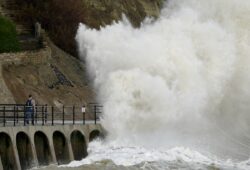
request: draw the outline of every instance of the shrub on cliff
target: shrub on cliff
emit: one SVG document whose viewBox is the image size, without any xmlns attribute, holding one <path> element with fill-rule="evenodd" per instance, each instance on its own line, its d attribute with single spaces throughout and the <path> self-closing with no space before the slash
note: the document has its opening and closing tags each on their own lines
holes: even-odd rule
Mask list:
<svg viewBox="0 0 250 170">
<path fill-rule="evenodd" d="M 7 52 L 15 52 L 20 50 L 19 42 L 18 42 L 16 29 L 14 24 L 12 22 L 5 18 L 1 16 L 0 17 L 0 53 Z"/>
</svg>

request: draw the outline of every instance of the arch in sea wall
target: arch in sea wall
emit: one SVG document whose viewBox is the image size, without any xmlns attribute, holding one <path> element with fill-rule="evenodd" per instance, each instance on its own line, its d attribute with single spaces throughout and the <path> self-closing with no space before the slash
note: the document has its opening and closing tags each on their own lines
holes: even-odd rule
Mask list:
<svg viewBox="0 0 250 170">
<path fill-rule="evenodd" d="M 103 138 L 103 135 L 99 130 L 95 129 L 96 130 L 92 130 L 89 135 L 89 142 L 90 142 L 98 138 Z"/>
<path fill-rule="evenodd" d="M 13 144 L 10 137 L 7 133 L 1 132 L 0 135 L 0 155 L 1 159 L 2 167 L 3 170 L 15 170 L 17 168 L 17 164 L 15 160 L 14 150 L 13 148 Z"/>
<path fill-rule="evenodd" d="M 34 156 L 32 152 L 31 142 L 29 137 L 26 133 L 21 131 L 22 132 L 18 132 L 16 136 L 16 144 L 18 152 L 19 159 L 21 167 L 22 170 L 29 169 L 33 167 L 34 165 Z"/>
<path fill-rule="evenodd" d="M 56 157 L 57 162 L 60 166 L 60 164 L 65 164 L 70 162 L 69 155 L 69 149 L 67 143 L 66 137 L 65 136 L 62 132 L 58 131 L 55 131 L 53 134 L 53 139 L 54 149 Z"/>
<path fill-rule="evenodd" d="M 39 165 L 41 166 L 45 165 L 49 165 L 52 161 L 51 149 L 50 148 L 48 139 L 46 135 L 41 131 L 37 131 L 34 136 L 34 141 L 36 150 L 37 158 Z"/>
<path fill-rule="evenodd" d="M 83 134 L 78 130 L 74 130 L 71 134 L 70 136 L 71 144 L 72 149 L 75 161 L 76 160 L 80 160 L 84 158 L 88 155 L 87 150 L 87 146 L 85 138 Z"/>
</svg>

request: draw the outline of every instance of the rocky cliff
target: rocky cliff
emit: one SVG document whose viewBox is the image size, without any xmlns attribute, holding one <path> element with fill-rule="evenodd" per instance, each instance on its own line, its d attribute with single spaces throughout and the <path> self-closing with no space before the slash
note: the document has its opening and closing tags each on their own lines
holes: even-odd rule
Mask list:
<svg viewBox="0 0 250 170">
<path fill-rule="evenodd" d="M 122 14 L 125 14 L 129 19 L 134 26 L 138 27 L 142 21 L 143 20 L 144 20 L 146 16 L 154 17 L 158 17 L 160 13 L 160 9 L 163 3 L 163 0 L 87 0 L 83 1 L 86 17 L 85 23 L 91 27 L 97 28 L 101 25 L 103 26 L 107 24 L 110 24 L 113 20 L 117 21 L 121 18 Z"/>
<path fill-rule="evenodd" d="M 7 54 L 0 54 L 0 58 L 6 57 L 0 62 L 2 71 L 0 75 L 1 81 L 0 87 L 3 92 L 0 96 L 2 103 L 23 103 L 26 101 L 27 95 L 32 94 L 36 100 L 38 104 L 45 104 L 54 105 L 58 107 L 65 105 L 72 105 L 74 104 L 80 106 L 85 103 L 94 101 L 95 94 L 86 78 L 84 65 L 78 60 L 69 55 L 57 47 L 48 39 L 48 50 L 44 49 L 37 51 L 24 52 Z M 23 56 L 29 56 L 26 58 Z"/>
<path fill-rule="evenodd" d="M 48 33 L 50 37 L 56 45 L 73 55 L 77 57 L 76 43 L 74 38 L 79 24 L 81 22 L 92 28 L 98 29 L 103 26 L 110 24 L 114 21 L 119 21 L 124 13 L 135 27 L 139 27 L 141 22 L 145 19 L 146 16 L 153 17 L 157 17 L 164 0 L 42 0 L 44 1 L 38 0 L 0 0 L 1 1 L 5 1 L 4 5 L 6 10 L 2 10 L 9 16 L 16 21 L 18 30 L 22 30 L 26 32 L 34 27 L 34 23 L 38 21 L 42 24 L 42 26 Z"/>
<path fill-rule="evenodd" d="M 59 107 L 63 105 L 73 105 L 71 104 L 81 105 L 85 102 L 91 102 L 95 101 L 95 93 L 86 75 L 85 65 L 80 61 L 59 48 L 48 38 L 46 38 L 47 46 L 50 50 L 50 57 L 47 57 L 45 61 L 41 62 L 21 62 L 17 64 L 14 62 L 9 62 L 7 65 L 0 61 L 0 67 L 1 71 L 0 78 L 0 89 L 1 93 L 0 98 L 1 103 L 24 103 L 28 94 L 32 94 L 39 104 L 44 104 L 55 105 Z M 123 12 L 135 26 L 139 26 L 141 22 L 146 16 L 157 17 L 160 12 L 160 8 L 164 0 L 80 0 L 83 4 L 82 9 L 84 9 L 84 17 L 81 22 L 83 22 L 90 27 L 97 28 L 121 19 Z M 57 36 L 51 37 L 54 42 L 68 52 L 67 47 L 73 47 L 71 46 L 63 45 L 65 40 L 75 42 L 74 38 L 79 20 L 74 20 L 73 26 L 65 21 L 65 22 L 57 24 L 58 28 L 56 29 L 56 23 L 52 30 L 56 31 Z M 18 16 L 23 16 L 22 11 L 18 10 L 14 10 L 16 4 L 12 2 L 15 0 L 0 0 L 1 9 L 1 13 L 11 18 L 15 21 L 22 24 L 22 20 L 18 20 Z M 60 24 L 61 24 L 68 29 L 72 29 L 69 35 L 61 31 Z M 47 31 L 50 36 L 53 32 L 47 28 Z M 54 2 L 61 3 L 61 0 L 50 0 Z M 10 54 L 18 57 L 21 53 Z M 29 21 L 33 21 L 33 16 L 27 16 L 31 18 Z M 29 3 L 25 5 L 30 8 Z M 12 1 L 9 6 L 7 2 L 9 2 Z M 30 51 L 29 53 L 34 53 L 34 51 Z M 27 26 L 27 22 L 23 25 Z M 45 3 L 49 0 L 44 0 Z"/>
</svg>

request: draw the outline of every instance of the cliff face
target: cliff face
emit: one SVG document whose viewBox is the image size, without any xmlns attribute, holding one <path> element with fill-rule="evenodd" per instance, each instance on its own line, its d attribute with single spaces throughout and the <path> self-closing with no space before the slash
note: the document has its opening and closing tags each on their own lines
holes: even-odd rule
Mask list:
<svg viewBox="0 0 250 170">
<path fill-rule="evenodd" d="M 146 16 L 154 17 L 158 17 L 159 13 L 160 13 L 160 9 L 163 3 L 163 0 L 108 0 L 86 0 L 84 1 L 83 1 L 86 17 L 87 15 L 85 22 L 88 26 L 92 27 L 97 28 L 101 25 L 102 26 L 109 24 L 113 21 L 117 21 L 121 18 L 122 14 L 125 14 L 129 19 L 133 25 L 137 27 L 141 25 L 139 24 L 144 20 Z"/>
<path fill-rule="evenodd" d="M 54 105 L 59 108 L 65 105 L 76 105 L 80 106 L 85 103 L 92 102 L 94 101 L 95 96 L 94 92 L 91 87 L 87 80 L 85 73 L 84 65 L 80 61 L 69 55 L 60 49 L 56 47 L 53 43 L 49 41 L 47 49 L 50 51 L 47 54 L 43 53 L 36 52 L 37 56 L 37 60 L 30 61 L 22 60 L 17 62 L 2 64 L 2 77 L 0 77 L 3 81 L 0 86 L 5 91 L 0 96 L 5 98 L 1 103 L 23 103 L 27 100 L 27 96 L 32 93 L 38 104 L 43 104 Z M 16 53 L 16 58 L 21 57 L 23 53 Z M 49 53 L 50 54 L 49 58 L 44 59 L 42 58 Z M 27 55 L 33 52 L 26 52 Z"/>
<path fill-rule="evenodd" d="M 86 70 L 84 64 L 70 55 L 61 50 L 58 46 L 64 50 L 71 53 L 76 51 L 75 35 L 79 22 L 83 22 L 90 27 L 98 29 L 100 27 L 121 19 L 122 14 L 126 15 L 135 27 L 139 26 L 141 22 L 146 16 L 155 17 L 159 15 L 161 6 L 164 0 L 79 0 L 79 2 L 83 5 L 79 7 L 78 0 L 43 0 L 45 1 L 35 0 L 0 0 L 1 9 L 1 13 L 9 17 L 13 20 L 20 26 L 25 26 L 24 30 L 30 30 L 34 21 L 38 18 L 50 36 L 54 43 L 47 39 L 49 49 L 51 50 L 51 55 L 45 62 L 33 63 L 10 64 L 4 65 L 0 60 L 0 67 L 1 71 L 0 78 L 0 99 L 1 103 L 24 103 L 28 94 L 32 94 L 39 104 L 44 104 L 55 105 L 59 107 L 63 105 L 81 105 L 85 102 L 91 102 L 95 101 L 95 93 L 86 75 Z M 52 7 L 57 9 L 46 11 L 44 3 L 56 3 Z M 47 16 L 39 16 L 41 11 L 48 12 Z M 72 7 L 82 9 L 76 12 Z M 43 7 L 39 10 L 35 10 L 39 5 Z M 32 9 L 32 13 L 27 9 Z M 70 2 L 75 4 L 66 4 Z M 16 56 L 20 55 L 17 52 Z M 40 2 L 37 4 L 34 2 Z"/>
<path fill-rule="evenodd" d="M 145 19 L 146 16 L 152 17 L 156 17 L 160 14 L 160 9 L 164 1 L 165 0 L 42 0 L 44 1 L 38 0 L 0 0 L 1 1 L 6 1 L 5 6 L 10 15 L 18 24 L 18 28 L 22 28 L 24 30 L 31 30 L 35 22 L 39 21 L 44 29 L 48 32 L 50 37 L 56 45 L 73 55 L 77 57 L 76 43 L 74 38 L 79 24 L 81 22 L 89 26 L 89 27 L 98 29 L 103 26 L 110 24 L 114 21 L 119 21 L 124 13 L 135 27 L 139 27 L 141 22 Z M 27 29 L 24 29 L 19 25 L 25 25 Z"/>
</svg>

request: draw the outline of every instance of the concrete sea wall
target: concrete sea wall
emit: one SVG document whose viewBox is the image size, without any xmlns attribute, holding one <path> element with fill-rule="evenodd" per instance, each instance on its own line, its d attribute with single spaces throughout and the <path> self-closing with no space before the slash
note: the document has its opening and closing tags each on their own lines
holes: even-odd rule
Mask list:
<svg viewBox="0 0 250 170">
<path fill-rule="evenodd" d="M 65 164 L 71 161 L 76 160 L 80 160 L 87 156 L 87 151 L 88 143 L 96 137 L 102 133 L 102 128 L 100 125 L 89 124 L 85 125 L 75 125 L 53 126 L 31 126 L 9 127 L 0 127 L 0 157 L 1 155 L 0 169 L 7 170 L 11 169 L 16 170 L 29 169 L 33 167 L 45 166 L 51 164 Z"/>
</svg>

